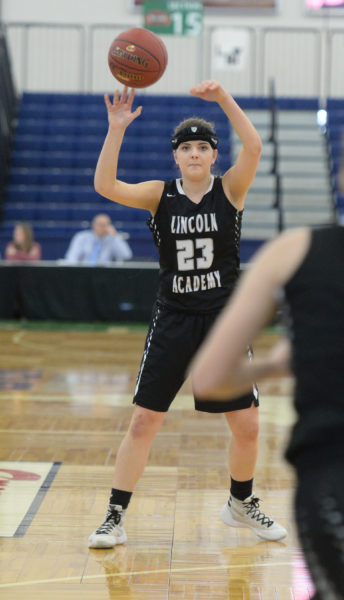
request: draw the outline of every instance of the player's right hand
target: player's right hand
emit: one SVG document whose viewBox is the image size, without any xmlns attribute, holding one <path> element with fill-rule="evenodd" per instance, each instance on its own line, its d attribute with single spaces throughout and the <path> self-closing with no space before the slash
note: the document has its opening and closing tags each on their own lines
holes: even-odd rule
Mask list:
<svg viewBox="0 0 344 600">
<path fill-rule="evenodd" d="M 132 112 L 132 106 L 135 94 L 135 90 L 132 88 L 128 96 L 128 87 L 125 86 L 122 93 L 121 98 L 118 89 L 115 91 L 112 103 L 108 94 L 104 94 L 104 98 L 108 113 L 108 117 L 109 125 L 119 128 L 125 128 L 136 118 L 141 114 L 142 106 L 137 107 L 135 111 Z"/>
</svg>

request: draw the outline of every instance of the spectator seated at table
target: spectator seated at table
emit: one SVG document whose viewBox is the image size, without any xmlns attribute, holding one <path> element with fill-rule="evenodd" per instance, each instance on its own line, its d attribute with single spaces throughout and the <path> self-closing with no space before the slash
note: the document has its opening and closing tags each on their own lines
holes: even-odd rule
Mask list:
<svg viewBox="0 0 344 600">
<path fill-rule="evenodd" d="M 5 256 L 6 260 L 19 262 L 24 261 L 37 261 L 41 259 L 41 247 L 39 243 L 34 240 L 34 234 L 31 225 L 27 223 L 18 223 L 15 227 L 13 233 L 13 238 L 7 245 L 5 251 Z"/>
<path fill-rule="evenodd" d="M 92 221 L 92 229 L 79 232 L 74 235 L 65 256 L 65 260 L 70 263 L 81 263 L 91 265 L 100 265 L 119 260 L 127 260 L 132 258 L 132 250 L 127 242 L 117 231 L 106 214 L 97 214 Z"/>
</svg>

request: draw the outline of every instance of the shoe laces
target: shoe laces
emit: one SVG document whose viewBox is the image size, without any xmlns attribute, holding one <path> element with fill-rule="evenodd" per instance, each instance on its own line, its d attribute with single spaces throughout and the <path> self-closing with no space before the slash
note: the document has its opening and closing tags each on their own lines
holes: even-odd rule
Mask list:
<svg viewBox="0 0 344 600">
<path fill-rule="evenodd" d="M 109 533 L 120 523 L 121 519 L 121 513 L 115 509 L 108 508 L 105 519 L 102 525 L 97 529 L 96 533 L 99 534 L 107 534 Z"/>
<path fill-rule="evenodd" d="M 273 520 L 272 520 L 259 510 L 259 503 L 260 499 L 254 496 L 247 502 L 243 501 L 243 505 L 246 511 L 246 514 L 252 516 L 250 517 L 263 525 L 269 527 L 273 524 Z"/>
</svg>

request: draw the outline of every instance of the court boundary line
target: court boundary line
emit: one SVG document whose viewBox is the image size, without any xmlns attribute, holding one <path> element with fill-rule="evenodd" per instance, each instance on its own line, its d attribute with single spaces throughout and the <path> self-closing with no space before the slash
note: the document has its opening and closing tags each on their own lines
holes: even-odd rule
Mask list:
<svg viewBox="0 0 344 600">
<path fill-rule="evenodd" d="M 164 569 L 135 571 L 127 571 L 111 573 L 106 573 L 81 576 L 83 575 L 65 577 L 52 579 L 33 580 L 31 581 L 0 584 L 0 589 L 4 588 L 35 585 L 39 585 L 51 583 L 60 583 L 70 581 L 75 581 L 80 580 L 80 584 L 85 580 L 93 580 L 111 577 L 137 576 L 142 575 L 149 575 L 169 573 L 169 574 L 190 572 L 228 570 L 258 567 L 273 567 L 290 566 L 294 563 L 291 561 L 284 561 L 286 562 L 266 563 L 253 563 L 234 565 L 221 565 L 190 567 L 178 568 L 172 569 L 168 568 Z"/>
<path fill-rule="evenodd" d="M 40 487 L 37 492 L 31 504 L 18 527 L 14 534 L 9 537 L 18 538 L 24 537 L 28 529 L 32 523 L 50 487 L 53 482 L 62 463 L 58 461 L 54 461 L 45 479 Z"/>
</svg>

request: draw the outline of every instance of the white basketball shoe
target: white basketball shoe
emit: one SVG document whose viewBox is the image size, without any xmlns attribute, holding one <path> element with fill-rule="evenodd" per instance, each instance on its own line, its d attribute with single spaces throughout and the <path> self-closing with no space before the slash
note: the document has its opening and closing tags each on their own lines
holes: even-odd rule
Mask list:
<svg viewBox="0 0 344 600">
<path fill-rule="evenodd" d="M 277 541 L 282 539 L 287 536 L 287 531 L 278 523 L 259 510 L 259 499 L 253 494 L 243 501 L 230 496 L 229 501 L 223 507 L 221 511 L 221 517 L 225 524 L 235 527 L 248 527 L 259 537 L 265 540 L 272 541 Z"/>
<path fill-rule="evenodd" d="M 110 504 L 108 508 L 104 522 L 91 534 L 88 540 L 88 548 L 111 548 L 118 544 L 122 544 L 126 542 L 127 538 L 125 531 L 123 527 L 123 523 L 125 512 L 120 505 L 114 505 Z"/>
</svg>

